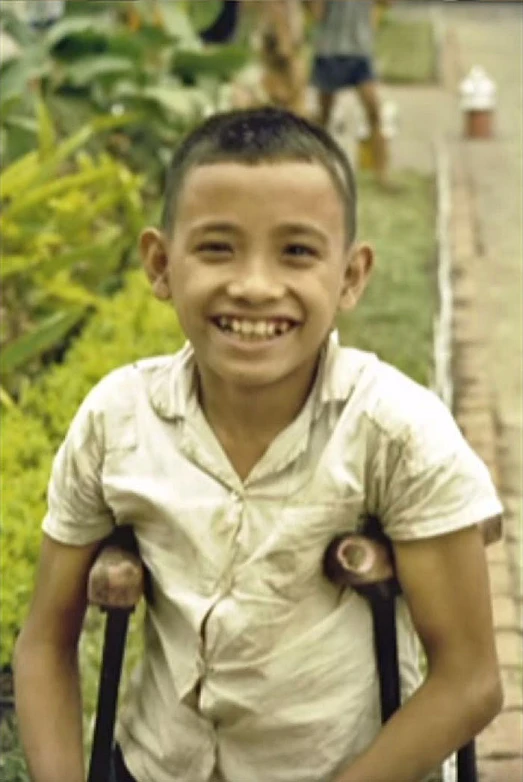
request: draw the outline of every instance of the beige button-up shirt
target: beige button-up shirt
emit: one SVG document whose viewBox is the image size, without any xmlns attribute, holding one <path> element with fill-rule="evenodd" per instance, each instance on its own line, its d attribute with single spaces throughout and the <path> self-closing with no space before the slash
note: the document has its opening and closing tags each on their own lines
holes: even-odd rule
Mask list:
<svg viewBox="0 0 523 782">
<path fill-rule="evenodd" d="M 118 726 L 118 737 L 129 769 L 139 782 L 326 782 L 373 740 L 380 728 L 379 697 L 369 609 L 364 599 L 349 589 L 342 591 L 326 581 L 320 568 L 324 551 L 334 535 L 358 528 L 366 511 L 378 514 L 390 538 L 404 540 L 434 536 L 471 525 L 502 511 L 487 470 L 464 441 L 446 408 L 435 396 L 371 354 L 339 346 L 332 338 L 323 356 L 315 385 L 301 413 L 276 439 L 245 481 L 241 481 L 228 461 L 197 403 L 193 352 L 189 344 L 176 355 L 150 359 L 116 370 L 99 383 L 84 401 L 54 462 L 44 531 L 57 540 L 80 546 L 110 534 L 114 524 L 133 524 L 152 583 L 152 601 L 147 607 L 145 623 L 146 653 Z M 407 699 L 419 683 L 419 647 L 407 610 L 400 600 L 398 619 L 402 696 Z"/>
</svg>

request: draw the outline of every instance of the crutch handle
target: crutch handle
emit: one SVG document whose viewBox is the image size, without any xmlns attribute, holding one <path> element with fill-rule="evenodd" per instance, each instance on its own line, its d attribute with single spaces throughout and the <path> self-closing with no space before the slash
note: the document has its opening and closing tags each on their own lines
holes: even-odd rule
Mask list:
<svg viewBox="0 0 523 782">
<path fill-rule="evenodd" d="M 118 545 L 108 545 L 101 550 L 90 570 L 88 581 L 88 600 L 90 604 L 97 606 L 104 610 L 117 609 L 134 609 L 144 592 L 144 573 L 143 566 L 137 554 L 122 548 Z"/>
</svg>

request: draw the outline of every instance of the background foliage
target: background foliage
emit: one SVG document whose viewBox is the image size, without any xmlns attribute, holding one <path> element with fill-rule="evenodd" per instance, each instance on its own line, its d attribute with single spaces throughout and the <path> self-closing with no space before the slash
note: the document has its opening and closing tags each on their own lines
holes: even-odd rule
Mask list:
<svg viewBox="0 0 523 782">
<path fill-rule="evenodd" d="M 57 144 L 55 129 L 44 103 L 39 102 L 39 146 L 4 169 L 0 178 L 1 198 L 0 229 L 2 233 L 2 263 L 0 273 L 2 288 L 2 308 L 0 372 L 4 388 L 9 394 L 17 395 L 23 382 L 40 368 L 42 356 L 55 356 L 65 337 L 86 315 L 88 311 L 99 306 L 101 295 L 109 293 L 119 284 L 119 275 L 131 250 L 135 245 L 143 220 L 141 194 L 142 178 L 134 174 L 123 164 L 106 153 L 91 155 L 85 151 L 85 144 L 101 130 L 125 125 L 126 117 L 99 118 L 91 121 L 71 137 Z"/>
<path fill-rule="evenodd" d="M 18 53 L 2 64 L 0 71 L 0 153 L 5 163 L 34 148 L 38 131 L 34 87 L 38 86 L 56 122 L 60 133 L 69 134 L 97 114 L 137 112 L 136 122 L 127 127 L 124 135 L 112 140 L 113 150 L 124 156 L 127 162 L 149 172 L 154 180 L 159 177 L 170 156 L 172 145 L 186 128 L 217 107 L 222 99 L 222 86 L 249 58 L 249 48 L 241 45 L 203 46 L 198 31 L 209 25 L 218 8 L 216 1 L 202 3 L 162 2 L 153 7 L 140 0 L 134 3 L 77 0 L 67 3 L 65 16 L 46 30 L 35 30 L 23 22 L 8 3 L 1 3 L 1 25 L 19 45 Z"/>
</svg>

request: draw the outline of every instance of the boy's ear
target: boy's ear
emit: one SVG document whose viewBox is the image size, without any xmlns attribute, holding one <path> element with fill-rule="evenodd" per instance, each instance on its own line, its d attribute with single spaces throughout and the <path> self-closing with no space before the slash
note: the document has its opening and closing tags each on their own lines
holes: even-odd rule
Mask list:
<svg viewBox="0 0 523 782">
<path fill-rule="evenodd" d="M 370 245 L 366 243 L 359 243 L 351 246 L 347 252 L 344 279 L 342 290 L 338 307 L 339 310 L 348 311 L 354 309 L 365 289 L 371 274 L 374 262 L 374 254 Z"/>
<path fill-rule="evenodd" d="M 167 246 L 165 235 L 159 230 L 152 227 L 148 227 L 142 232 L 139 242 L 139 247 L 142 261 L 145 271 L 153 289 L 154 294 L 159 300 L 169 300 L 171 295 L 168 274 L 168 259 Z"/>
</svg>

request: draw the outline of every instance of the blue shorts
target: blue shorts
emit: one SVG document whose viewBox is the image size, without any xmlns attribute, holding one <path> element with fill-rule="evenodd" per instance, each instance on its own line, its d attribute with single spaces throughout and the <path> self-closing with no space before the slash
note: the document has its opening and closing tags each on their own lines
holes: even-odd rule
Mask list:
<svg viewBox="0 0 523 782">
<path fill-rule="evenodd" d="M 314 59 L 311 81 L 313 85 L 323 92 L 330 93 L 345 88 L 356 87 L 365 82 L 375 80 L 375 76 L 370 58 L 359 56 L 351 56 L 341 55 L 327 57 L 319 56 Z"/>
</svg>

